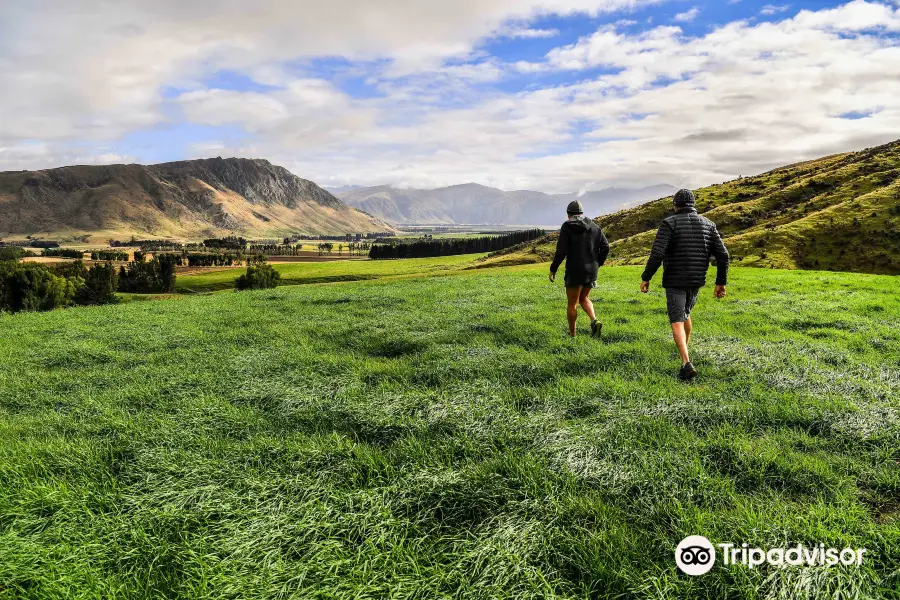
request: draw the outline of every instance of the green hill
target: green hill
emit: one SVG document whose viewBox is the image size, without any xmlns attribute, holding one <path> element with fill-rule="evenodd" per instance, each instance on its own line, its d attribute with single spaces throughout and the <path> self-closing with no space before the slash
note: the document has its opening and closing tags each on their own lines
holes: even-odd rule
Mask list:
<svg viewBox="0 0 900 600">
<path fill-rule="evenodd" d="M 770 172 L 697 190 L 697 210 L 716 223 L 736 263 L 753 267 L 835 270 L 895 274 L 900 273 L 900 140 L 886 145 L 852 153 L 836 155 L 783 167 Z M 595 219 L 613 243 L 612 261 L 619 264 L 635 264 L 645 261 L 660 221 L 672 211 L 671 196 L 634 208 Z M 548 261 L 556 244 L 555 234 L 534 243 L 488 259 L 483 265 Z"/>
</svg>

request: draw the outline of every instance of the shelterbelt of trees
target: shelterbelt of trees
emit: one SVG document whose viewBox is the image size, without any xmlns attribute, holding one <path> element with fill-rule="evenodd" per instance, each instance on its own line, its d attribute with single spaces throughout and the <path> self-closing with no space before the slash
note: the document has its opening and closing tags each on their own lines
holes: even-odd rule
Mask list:
<svg viewBox="0 0 900 600">
<path fill-rule="evenodd" d="M 97 261 L 88 267 L 80 260 L 57 264 L 41 264 L 33 262 L 17 262 L 29 253 L 19 247 L 2 247 L 0 251 L 0 312 L 44 311 L 73 306 L 112 304 L 120 302 L 119 293 L 152 294 L 166 294 L 175 292 L 176 267 L 185 263 L 224 266 L 247 263 L 247 272 L 234 282 L 236 291 L 275 288 L 280 282 L 280 274 L 267 263 L 268 257 L 264 254 L 243 255 L 231 252 L 213 254 L 159 253 L 150 258 L 146 252 L 135 251 L 134 260 L 125 265 L 116 266 L 109 260 L 103 262 Z"/>
<path fill-rule="evenodd" d="M 143 257 L 117 269 L 111 262 L 94 263 L 88 269 L 81 260 L 55 265 L 49 265 L 30 262 L 20 263 L 3 255 L 0 259 L 0 312 L 41 311 L 76 305 L 96 305 L 117 303 L 119 299 L 115 292 L 148 293 L 166 293 L 174 291 L 176 278 L 174 257 L 163 254 L 148 261 Z"/>
<path fill-rule="evenodd" d="M 411 241 L 406 241 L 401 238 L 394 240 L 390 243 L 373 245 L 369 254 L 370 259 L 379 259 L 419 258 L 471 254 L 497 251 L 523 243 L 535 240 L 544 236 L 546 232 L 541 229 L 531 229 L 494 236 L 464 238 L 428 239 L 415 239 Z"/>
</svg>

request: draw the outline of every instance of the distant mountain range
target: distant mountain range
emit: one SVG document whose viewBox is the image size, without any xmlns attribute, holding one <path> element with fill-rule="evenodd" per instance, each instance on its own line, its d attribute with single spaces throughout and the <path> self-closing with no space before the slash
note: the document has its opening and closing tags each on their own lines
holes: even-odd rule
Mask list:
<svg viewBox="0 0 900 600">
<path fill-rule="evenodd" d="M 575 199 L 582 201 L 588 216 L 602 215 L 672 194 L 676 189 L 668 185 L 657 185 L 636 189 L 610 188 L 597 191 L 590 191 L 580 195 L 574 193 L 552 195 L 530 190 L 506 191 L 472 183 L 429 190 L 396 188 L 391 186 L 366 187 L 336 192 L 345 203 L 392 224 L 487 224 L 551 226 L 564 221 L 567 204 Z"/>
<path fill-rule="evenodd" d="M 900 140 L 882 146 L 786 166 L 767 173 L 697 190 L 697 210 L 716 223 L 736 265 L 771 268 L 796 268 L 900 274 Z M 642 264 L 648 255 L 660 222 L 673 211 L 671 197 L 595 219 L 612 242 L 611 260 L 620 264 Z M 556 243 L 556 233 L 538 241 L 483 262 L 481 266 L 549 261 Z"/>
<path fill-rule="evenodd" d="M 333 195 L 312 182 L 298 177 L 284 168 L 261 159 L 214 158 L 150 165 L 75 166 L 35 171 L 0 172 L 0 237 L 30 235 L 66 241 L 76 239 L 105 240 L 111 238 L 126 239 L 131 236 L 189 239 L 235 234 L 264 238 L 277 238 L 293 234 L 324 235 L 386 231 L 393 229 L 384 222 L 350 207 Z"/>
<path fill-rule="evenodd" d="M 335 196 L 362 188 L 364 186 L 356 185 L 343 185 L 345 186 L 331 187 L 326 186 L 322 189 L 324 189 Z"/>
</svg>

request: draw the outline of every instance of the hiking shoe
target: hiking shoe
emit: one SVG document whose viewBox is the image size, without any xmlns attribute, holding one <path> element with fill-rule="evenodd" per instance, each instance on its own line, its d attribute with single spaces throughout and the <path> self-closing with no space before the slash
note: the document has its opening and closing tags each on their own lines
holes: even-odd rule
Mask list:
<svg viewBox="0 0 900 600">
<path fill-rule="evenodd" d="M 600 338 L 602 330 L 602 324 L 599 320 L 595 320 L 591 322 L 591 334 L 593 338 Z"/>
<path fill-rule="evenodd" d="M 685 381 L 689 381 L 696 377 L 698 373 L 690 361 L 681 368 L 679 375 L 679 378 Z"/>
</svg>

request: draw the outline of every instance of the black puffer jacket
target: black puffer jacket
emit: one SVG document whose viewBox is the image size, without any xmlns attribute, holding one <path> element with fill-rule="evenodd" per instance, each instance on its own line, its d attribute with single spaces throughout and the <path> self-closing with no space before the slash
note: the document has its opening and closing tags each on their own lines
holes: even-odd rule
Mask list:
<svg viewBox="0 0 900 600">
<path fill-rule="evenodd" d="M 603 265 L 609 255 L 610 247 L 609 243 L 599 226 L 591 220 L 585 217 L 568 219 L 561 227 L 555 256 L 550 268 L 551 273 L 556 273 L 562 261 L 566 258 L 566 279 L 585 282 L 597 279 L 599 267 Z"/>
<path fill-rule="evenodd" d="M 666 288 L 691 288 L 704 286 L 711 256 L 715 256 L 717 264 L 716 285 L 726 285 L 729 262 L 729 254 L 714 224 L 708 219 L 698 214 L 694 208 L 688 207 L 665 219 L 659 229 L 648 261 L 642 277 L 642 281 L 650 281 L 660 266 L 664 265 L 662 286 Z"/>
</svg>

